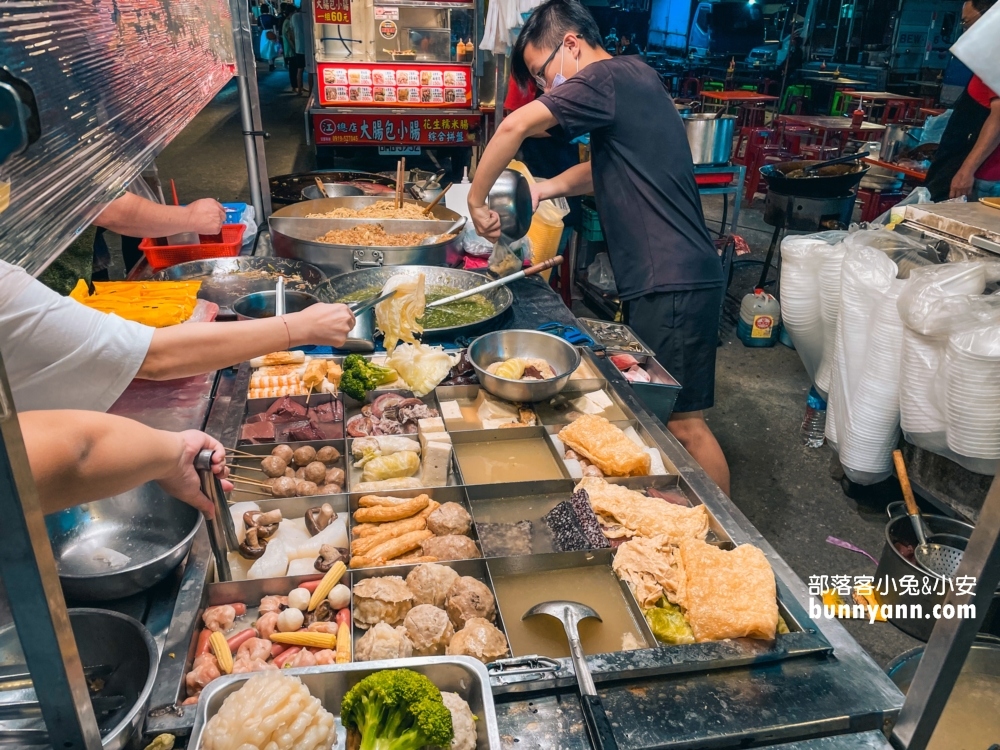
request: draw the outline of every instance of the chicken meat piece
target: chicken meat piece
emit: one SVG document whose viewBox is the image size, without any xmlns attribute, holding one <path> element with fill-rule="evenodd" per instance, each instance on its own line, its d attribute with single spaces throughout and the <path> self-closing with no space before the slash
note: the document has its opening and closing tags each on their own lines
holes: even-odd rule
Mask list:
<svg viewBox="0 0 1000 750">
<path fill-rule="evenodd" d="M 260 617 L 256 621 L 255 626 L 261 639 L 269 639 L 272 634 L 277 631 L 277 625 L 279 613 L 274 610 Z"/>
<path fill-rule="evenodd" d="M 195 658 L 192 668 L 184 678 L 188 696 L 191 697 L 199 695 L 203 688 L 221 675 L 216 657 L 210 653 L 200 655 Z"/>
<path fill-rule="evenodd" d="M 479 617 L 470 618 L 464 627 L 457 632 L 446 650 L 447 655 L 461 655 L 473 657 L 486 664 L 508 655 L 508 646 L 506 638 L 503 633 L 487 620 Z"/>
<path fill-rule="evenodd" d="M 268 639 L 254 637 L 249 639 L 239 646 L 235 659 L 246 659 L 250 660 L 257 659 L 265 660 L 270 659 L 272 644 Z"/>
<path fill-rule="evenodd" d="M 466 535 L 471 528 L 472 520 L 471 516 L 460 503 L 446 502 L 441 505 L 427 517 L 426 524 L 428 529 L 438 536 L 457 535 Z"/>
<path fill-rule="evenodd" d="M 474 750 L 477 746 L 476 718 L 467 702 L 455 693 L 442 691 L 441 696 L 444 703 L 451 713 L 454 736 L 450 746 L 450 750 Z"/>
<path fill-rule="evenodd" d="M 236 615 L 236 611 L 234 607 L 230 605 L 218 605 L 206 609 L 202 616 L 205 627 L 214 632 L 224 632 L 232 628 Z"/>
<path fill-rule="evenodd" d="M 409 611 L 404 620 L 403 626 L 413 646 L 415 655 L 420 656 L 432 656 L 443 655 L 455 632 L 447 612 L 440 608 L 429 604 L 423 604 L 414 607 Z"/>
<path fill-rule="evenodd" d="M 302 649 L 293 656 L 290 661 L 284 662 L 285 667 L 295 668 L 316 666 L 317 662 L 316 657 L 313 652 L 307 649 Z"/>
<path fill-rule="evenodd" d="M 385 623 L 378 623 L 360 638 L 356 645 L 355 660 L 359 662 L 403 658 L 407 658 L 413 655 L 413 646 L 402 626 L 394 628 Z"/>
<path fill-rule="evenodd" d="M 262 597 L 258 610 L 260 616 L 273 612 L 279 612 L 288 606 L 287 601 L 287 596 L 282 596 L 270 595 Z"/>
<path fill-rule="evenodd" d="M 336 663 L 336 652 L 331 649 L 322 649 L 314 653 L 316 664 L 319 666 L 332 665 Z"/>
<path fill-rule="evenodd" d="M 459 577 L 458 573 L 451 568 L 442 565 L 431 563 L 417 565 L 406 577 L 406 585 L 412 593 L 414 605 L 428 604 L 443 608 L 449 590 Z"/>
<path fill-rule="evenodd" d="M 463 576 L 458 579 L 449 590 L 445 602 L 445 608 L 457 631 L 462 629 L 470 619 L 483 618 L 490 622 L 494 622 L 496 615 L 495 599 L 488 586 L 473 577 Z"/>
<path fill-rule="evenodd" d="M 353 620 L 360 629 L 367 629 L 378 623 L 385 623 L 389 625 L 397 625 L 403 620 L 413 604 L 413 595 L 402 578 L 398 576 L 386 576 L 375 578 L 364 579 L 353 586 Z"/>
<path fill-rule="evenodd" d="M 481 556 L 476 544 L 471 538 L 464 536 L 449 535 L 432 537 L 422 542 L 421 547 L 423 555 L 436 558 L 440 560 L 459 560 L 477 558 Z"/>
</svg>

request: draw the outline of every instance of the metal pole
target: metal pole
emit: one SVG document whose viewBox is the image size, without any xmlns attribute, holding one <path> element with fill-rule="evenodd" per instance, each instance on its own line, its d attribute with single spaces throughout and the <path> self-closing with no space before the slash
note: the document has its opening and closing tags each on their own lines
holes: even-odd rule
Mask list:
<svg viewBox="0 0 1000 750">
<path fill-rule="evenodd" d="M 272 211 L 270 191 L 263 140 L 268 137 L 263 130 L 256 76 L 256 66 L 247 4 L 241 0 L 230 0 L 237 68 L 237 81 L 250 195 L 258 223 L 263 225 Z"/>
<path fill-rule="evenodd" d="M 954 591 L 949 593 L 944 606 L 975 605 L 975 617 L 939 619 L 927 644 L 890 739 L 891 744 L 898 750 L 925 750 L 986 615 L 989 605 L 1000 579 L 1000 478 L 995 478 L 992 484 L 956 575 L 955 581 L 970 577 L 975 583 L 975 596 L 960 596 Z"/>
<path fill-rule="evenodd" d="M 851 18 L 847 35 L 847 44 L 845 52 L 845 63 L 849 65 L 851 64 L 851 53 L 853 33 L 857 11 L 857 0 L 852 0 L 851 6 Z"/>
<path fill-rule="evenodd" d="M 42 743 L 68 750 L 95 750 L 102 747 L 101 739 L 61 588 L 45 523 L 3 364 L 0 357 L 0 512 L 7 521 L 0 550 L 0 576 L 6 589 L 12 615 L 48 734 Z"/>
</svg>

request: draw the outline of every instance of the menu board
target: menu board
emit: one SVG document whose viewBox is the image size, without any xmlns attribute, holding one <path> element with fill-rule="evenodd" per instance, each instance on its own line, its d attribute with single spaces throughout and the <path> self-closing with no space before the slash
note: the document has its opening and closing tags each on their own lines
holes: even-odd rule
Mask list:
<svg viewBox="0 0 1000 750">
<path fill-rule="evenodd" d="M 346 25 L 351 24 L 351 13 L 350 0 L 314 0 L 314 18 L 316 23 L 339 24 Z"/>
<path fill-rule="evenodd" d="M 441 146 L 469 146 L 478 143 L 481 122 L 479 117 L 468 115 L 443 117 L 437 113 L 425 113 L 405 115 L 385 113 L 359 114 L 331 114 L 313 114 L 314 141 L 318 145 Z"/>
<path fill-rule="evenodd" d="M 432 64 L 374 63 L 318 63 L 319 102 L 321 106 L 354 106 L 425 108 L 472 108 L 472 69 L 468 66 Z"/>
</svg>

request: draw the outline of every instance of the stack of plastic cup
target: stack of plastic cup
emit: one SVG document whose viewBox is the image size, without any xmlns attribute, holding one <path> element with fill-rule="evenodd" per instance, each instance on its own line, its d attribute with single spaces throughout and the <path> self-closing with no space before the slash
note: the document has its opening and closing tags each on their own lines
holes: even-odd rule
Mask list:
<svg viewBox="0 0 1000 750">
<path fill-rule="evenodd" d="M 900 400 L 901 427 L 909 434 L 945 433 L 946 422 L 938 392 L 939 372 L 942 364 L 946 339 L 922 335 L 906 327 L 904 331 L 900 367 Z"/>
<path fill-rule="evenodd" d="M 837 323 L 840 306 L 841 276 L 843 262 L 846 251 L 845 243 L 840 242 L 828 249 L 824 254 L 819 270 L 820 288 L 820 303 L 824 337 L 823 357 L 816 376 L 816 385 L 823 392 L 829 392 L 833 367 L 834 345 L 837 329 Z"/>
<path fill-rule="evenodd" d="M 947 382 L 946 391 L 947 426 L 947 444 L 950 449 L 962 455 L 982 459 L 1000 459 L 1000 328 L 991 327 L 966 332 L 952 336 L 947 346 L 946 361 Z"/>
<path fill-rule="evenodd" d="M 781 248 L 782 258 L 780 282 L 781 294 L 781 315 L 783 324 L 790 336 L 810 378 L 814 377 L 822 358 L 824 339 L 819 293 L 819 282 L 818 273 L 821 260 L 820 251 L 830 248 L 827 243 L 807 237 L 791 236 L 783 240 Z"/>
</svg>

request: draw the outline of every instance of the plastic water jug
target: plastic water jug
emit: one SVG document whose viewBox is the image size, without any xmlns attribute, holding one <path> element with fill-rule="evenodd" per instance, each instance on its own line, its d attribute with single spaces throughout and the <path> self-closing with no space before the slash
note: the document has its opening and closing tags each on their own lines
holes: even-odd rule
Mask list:
<svg viewBox="0 0 1000 750">
<path fill-rule="evenodd" d="M 751 294 L 746 295 L 742 300 L 740 312 L 740 319 L 737 326 L 737 335 L 746 347 L 769 347 L 774 345 L 778 339 L 780 326 L 780 305 L 774 296 L 759 288 Z"/>
</svg>

